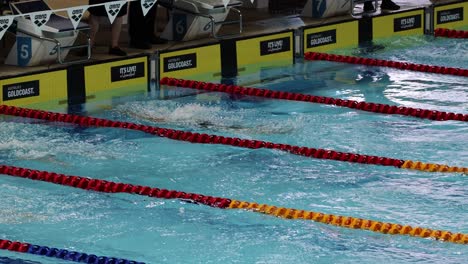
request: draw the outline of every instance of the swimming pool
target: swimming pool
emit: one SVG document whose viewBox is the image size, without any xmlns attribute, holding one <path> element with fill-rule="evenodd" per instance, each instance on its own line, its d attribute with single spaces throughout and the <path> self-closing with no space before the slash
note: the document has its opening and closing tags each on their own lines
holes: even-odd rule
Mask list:
<svg viewBox="0 0 468 264">
<path fill-rule="evenodd" d="M 153 136 L 135 131 L 105 128 L 82 128 L 72 125 L 6 117 L 0 128 L 0 163 L 62 173 L 230 198 L 274 205 L 467 233 L 468 201 L 467 177 L 460 174 L 422 172 L 395 168 L 307 158 L 269 149 L 253 150 L 220 145 L 191 144 Z M 406 236 L 394 236 L 330 226 L 308 221 L 287 220 L 240 210 L 222 210 L 176 200 L 164 200 L 124 194 L 104 194 L 6 176 L 0 178 L 2 201 L 0 205 L 0 234 L 2 238 L 58 247 L 101 255 L 117 256 L 149 263 L 169 262 L 182 263 L 344 263 L 355 262 L 368 263 L 385 262 L 461 263 L 468 257 L 466 246 Z M 86 105 L 87 115 L 176 129 L 373 155 L 462 166 L 466 166 L 468 160 L 466 123 L 451 121 L 440 122 L 393 115 L 383 115 L 324 105 L 246 97 L 235 97 L 219 93 L 194 94 L 160 101 L 150 94 L 118 100 L 111 104 Z M 466 78 L 327 62 L 299 62 L 293 66 L 280 69 L 266 69 L 259 73 L 263 82 L 251 86 L 310 94 L 463 113 L 467 112 L 468 92 Z M 339 53 L 431 64 L 468 68 L 468 43 L 459 40 L 412 37 L 382 42 L 386 49 L 364 54 L 366 50 L 343 50 Z M 3 257 L 45 263 L 67 263 L 63 261 L 2 251 Z M 259 76 L 242 76 L 236 81 L 248 83 Z M 181 88 L 178 94 L 187 92 Z"/>
</svg>

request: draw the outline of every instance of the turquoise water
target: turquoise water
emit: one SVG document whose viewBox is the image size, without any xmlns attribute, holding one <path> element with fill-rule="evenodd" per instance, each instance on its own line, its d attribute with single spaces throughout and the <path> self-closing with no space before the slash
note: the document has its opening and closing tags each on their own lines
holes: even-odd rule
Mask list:
<svg viewBox="0 0 468 264">
<path fill-rule="evenodd" d="M 5 119 L 0 125 L 0 163 L 62 173 L 177 190 L 281 206 L 468 233 L 468 178 L 464 175 L 420 172 L 387 167 L 364 165 L 306 158 L 272 150 L 254 150 L 215 145 L 197 145 L 119 129 L 81 128 L 66 124 L 52 124 L 26 119 Z M 285 220 L 241 210 L 222 210 L 175 200 L 163 200 L 124 194 L 103 194 L 11 177 L 1 176 L 0 238 L 21 241 L 101 255 L 119 257 L 152 263 L 372 263 L 466 263 L 468 251 L 466 246 L 404 236 L 393 236 L 329 226 L 308 221 Z M 439 122 L 400 116 L 381 115 L 330 106 L 252 98 L 231 98 L 225 94 L 211 93 L 160 100 L 151 95 L 126 98 L 110 105 L 98 104 L 86 106 L 89 115 L 185 130 L 263 140 L 319 148 L 462 166 L 468 166 L 468 126 L 464 123 L 451 121 Z M 468 113 L 468 91 L 466 78 L 326 62 L 299 62 L 288 68 L 264 70 L 256 75 L 240 77 L 238 82 L 264 81 L 251 86 L 310 94 L 463 113 Z M 385 42 L 386 48 L 365 56 L 468 68 L 468 43 L 464 41 L 418 37 Z M 0 263 L 8 263 L 20 259 L 34 263 L 68 263 L 64 261 L 4 251 L 0 251 Z M 363 53 L 358 50 L 347 50 L 342 53 Z"/>
</svg>

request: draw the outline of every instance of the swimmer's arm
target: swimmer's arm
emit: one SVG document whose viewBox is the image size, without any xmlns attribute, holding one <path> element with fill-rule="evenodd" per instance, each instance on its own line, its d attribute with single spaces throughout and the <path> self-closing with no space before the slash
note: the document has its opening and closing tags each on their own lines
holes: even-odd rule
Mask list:
<svg viewBox="0 0 468 264">
<path fill-rule="evenodd" d="M 134 112 L 126 112 L 129 116 L 140 119 L 155 122 L 165 122 L 168 121 L 164 118 L 160 117 L 153 117 L 147 116 Z"/>
</svg>

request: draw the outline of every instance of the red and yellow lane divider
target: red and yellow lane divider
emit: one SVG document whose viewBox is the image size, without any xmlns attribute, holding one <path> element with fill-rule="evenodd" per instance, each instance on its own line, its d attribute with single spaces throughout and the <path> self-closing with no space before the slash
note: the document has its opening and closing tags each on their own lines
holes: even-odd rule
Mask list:
<svg viewBox="0 0 468 264">
<path fill-rule="evenodd" d="M 346 228 L 366 230 L 385 234 L 400 235 L 406 235 L 425 238 L 430 238 L 442 241 L 463 244 L 468 244 L 468 234 L 458 233 L 454 233 L 449 231 L 432 229 L 371 220 L 347 216 L 343 216 L 274 206 L 230 199 L 183 192 L 122 183 L 108 181 L 61 174 L 5 165 L 0 165 L 0 174 L 24 178 L 93 191 L 109 193 L 127 193 L 165 199 L 171 199 L 188 200 L 215 208 L 226 209 L 241 209 L 287 219 L 309 220 L 322 223 Z"/>
<path fill-rule="evenodd" d="M 453 67 L 437 66 L 431 65 L 402 62 L 369 58 L 355 57 L 356 56 L 339 55 L 323 53 L 313 52 L 305 53 L 304 58 L 311 61 L 316 60 L 324 60 L 329 61 L 363 65 L 395 68 L 405 70 L 442 74 L 448 75 L 463 76 L 468 77 L 468 69 L 457 68 Z"/>
<path fill-rule="evenodd" d="M 431 238 L 448 242 L 464 244 L 468 244 L 468 234 L 457 233 L 455 234 L 449 231 L 431 229 L 391 223 L 338 215 L 320 213 L 320 212 L 307 211 L 289 208 L 277 207 L 264 204 L 251 203 L 243 201 L 232 200 L 228 208 L 235 209 L 243 209 L 251 211 L 274 216 L 287 219 L 293 219 L 308 220 L 341 227 L 353 229 L 361 229 L 385 234 L 400 235 L 406 235 L 425 238 Z"/>
<path fill-rule="evenodd" d="M 263 148 L 272 149 L 283 151 L 296 155 L 319 159 L 325 159 L 346 162 L 387 166 L 424 171 L 432 171 L 427 168 L 444 168 L 439 172 L 447 172 L 468 173 L 468 168 L 462 167 L 452 167 L 447 165 L 437 164 L 433 164 L 425 165 L 425 163 L 397 159 L 385 157 L 365 155 L 353 153 L 340 152 L 332 150 L 311 148 L 263 141 L 197 133 L 183 131 L 149 126 L 138 124 L 91 117 L 50 112 L 4 105 L 0 105 L 0 114 L 44 120 L 54 122 L 73 123 L 81 126 L 96 127 L 109 127 L 135 130 L 154 135 L 180 141 L 204 144 L 214 144 L 227 145 L 244 148 L 257 149 Z"/>
<path fill-rule="evenodd" d="M 438 37 L 457 38 L 468 38 L 468 31 L 458 30 L 442 28 L 436 28 L 434 32 L 434 36 Z"/>
<path fill-rule="evenodd" d="M 419 161 L 416 161 L 406 160 L 401 167 L 402 168 L 416 170 L 431 172 L 448 172 L 463 173 L 467 174 L 468 172 L 467 168 L 459 167 L 451 167 L 444 165 L 428 163 L 424 163 Z"/>
<path fill-rule="evenodd" d="M 332 105 L 376 113 L 401 115 L 414 117 L 424 119 L 428 119 L 440 121 L 452 120 L 457 121 L 468 122 L 468 114 L 454 113 L 423 109 L 400 106 L 393 106 L 385 104 L 380 104 L 369 102 L 360 102 L 352 100 L 344 100 L 336 98 L 318 96 L 282 91 L 278 91 L 233 85 L 218 84 L 171 78 L 166 77 L 160 80 L 160 84 L 207 91 L 216 92 L 222 92 L 230 94 L 235 94 L 252 96 L 266 98 L 287 100 L 314 103 Z"/>
</svg>

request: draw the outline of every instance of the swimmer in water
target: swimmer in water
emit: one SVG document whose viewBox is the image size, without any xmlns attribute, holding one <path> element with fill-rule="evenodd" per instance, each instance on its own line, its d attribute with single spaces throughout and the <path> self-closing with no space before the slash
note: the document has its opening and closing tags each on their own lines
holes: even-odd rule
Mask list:
<svg viewBox="0 0 468 264">
<path fill-rule="evenodd" d="M 70 164 L 67 163 L 59 160 L 56 156 L 57 155 L 50 154 L 46 154 L 46 155 L 41 157 L 35 158 L 29 158 L 30 160 L 34 160 L 39 162 L 48 163 L 48 164 L 53 163 L 59 165 L 63 167 L 70 167 Z"/>
<path fill-rule="evenodd" d="M 270 125 L 260 125 L 253 127 L 247 127 L 236 124 L 226 125 L 221 124 L 210 121 L 211 120 L 192 118 L 188 119 L 179 119 L 181 120 L 167 118 L 160 116 L 153 116 L 139 112 L 133 111 L 124 111 L 120 109 L 116 110 L 130 117 L 142 120 L 158 123 L 171 124 L 178 125 L 191 124 L 196 126 L 200 128 L 214 130 L 230 132 L 256 134 L 286 134 L 291 132 L 294 130 L 294 126 L 286 127 L 287 126 L 280 127 L 278 126 L 274 127 Z"/>
<path fill-rule="evenodd" d="M 35 214 L 28 212 L 23 212 L 11 210 L 4 210 L 0 209 L 0 224 L 15 224 L 28 222 L 43 221 L 47 220 L 47 217 L 42 215 Z"/>
</svg>

